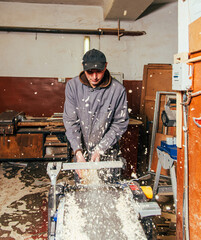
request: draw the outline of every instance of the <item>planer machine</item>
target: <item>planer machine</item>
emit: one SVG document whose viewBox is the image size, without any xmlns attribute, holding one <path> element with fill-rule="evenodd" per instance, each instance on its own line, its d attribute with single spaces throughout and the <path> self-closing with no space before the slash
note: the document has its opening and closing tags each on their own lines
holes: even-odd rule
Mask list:
<svg viewBox="0 0 201 240">
<path fill-rule="evenodd" d="M 134 240 L 152 239 L 152 216 L 161 214 L 161 210 L 157 203 L 147 198 L 139 184 L 136 180 L 122 181 L 120 180 L 113 183 L 100 181 L 93 180 L 89 183 L 83 182 L 72 185 L 64 183 L 57 184 L 57 177 L 61 171 L 70 171 L 80 169 L 87 171 L 92 175 L 103 169 L 121 169 L 125 166 L 122 160 L 117 161 L 112 161 L 90 162 L 81 163 L 75 162 L 49 162 L 47 166 L 47 172 L 51 181 L 51 186 L 48 198 L 48 240 L 62 240 L 66 239 L 71 240 L 95 240 L 93 239 L 101 240 L 105 239 L 110 240 Z"/>
</svg>

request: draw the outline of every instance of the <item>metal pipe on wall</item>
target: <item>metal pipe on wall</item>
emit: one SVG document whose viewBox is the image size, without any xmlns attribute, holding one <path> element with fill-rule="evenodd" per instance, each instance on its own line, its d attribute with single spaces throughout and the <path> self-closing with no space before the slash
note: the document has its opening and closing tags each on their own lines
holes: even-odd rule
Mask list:
<svg viewBox="0 0 201 240">
<path fill-rule="evenodd" d="M 184 134 L 184 185 L 183 204 L 183 228 L 185 223 L 185 237 L 184 234 L 184 227 L 183 230 L 183 239 L 189 240 L 189 184 L 188 177 L 189 173 L 188 164 L 188 136 L 187 117 L 187 106 L 185 105 L 183 105 L 183 112 L 184 124 L 183 128 Z M 185 97 L 187 95 L 184 95 L 184 99 Z"/>
<path fill-rule="evenodd" d="M 144 35 L 147 33 L 144 31 L 126 31 L 123 29 L 115 29 L 100 28 L 96 30 L 88 29 L 69 29 L 49 28 L 38 28 L 32 27 L 34 28 L 28 27 L 18 27 L 4 26 L 0 26 L 0 31 L 9 32 L 21 32 L 38 33 L 42 33 L 61 34 L 76 34 L 95 35 L 115 35 L 122 34 L 122 36 L 139 36 Z"/>
</svg>

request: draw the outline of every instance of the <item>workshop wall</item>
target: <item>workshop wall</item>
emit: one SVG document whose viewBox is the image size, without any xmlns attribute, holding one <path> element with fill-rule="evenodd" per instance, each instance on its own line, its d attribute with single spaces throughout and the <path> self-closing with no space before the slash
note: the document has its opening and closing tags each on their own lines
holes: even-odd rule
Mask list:
<svg viewBox="0 0 201 240">
<path fill-rule="evenodd" d="M 165 5 L 146 16 L 135 21 L 122 21 L 120 27 L 132 31 L 146 31 L 146 35 L 133 37 L 129 36 L 123 36 L 119 42 L 117 36 L 90 36 L 91 48 L 97 48 L 105 52 L 109 63 L 108 68 L 111 72 L 120 72 L 124 73 L 124 79 L 131 80 L 142 80 L 143 70 L 144 65 L 150 63 L 173 63 L 173 56 L 177 51 L 177 2 Z M 74 77 L 82 70 L 81 61 L 83 54 L 83 49 L 84 35 L 54 34 L 47 34 L 0 32 L 0 59 L 1 63 L 0 68 L 0 76 L 31 77 Z M 117 21 L 103 21 L 103 12 L 101 7 L 45 4 L 33 4 L 0 2 L 0 26 L 39 27 L 77 29 L 117 28 Z"/>
<path fill-rule="evenodd" d="M 65 99 L 65 83 L 58 82 L 57 78 L 48 78 L 26 77 L 0 77 L 0 98 L 1 102 L 0 107 L 0 113 L 5 111 L 14 109 L 15 111 L 22 112 L 34 117 L 49 117 L 56 113 L 63 112 L 63 108 Z M 142 85 L 142 81 L 124 80 L 123 83 L 126 89 L 127 95 L 129 112 L 131 117 L 137 116 L 140 112 L 140 102 Z M 66 82 L 70 79 L 65 78 Z"/>
</svg>

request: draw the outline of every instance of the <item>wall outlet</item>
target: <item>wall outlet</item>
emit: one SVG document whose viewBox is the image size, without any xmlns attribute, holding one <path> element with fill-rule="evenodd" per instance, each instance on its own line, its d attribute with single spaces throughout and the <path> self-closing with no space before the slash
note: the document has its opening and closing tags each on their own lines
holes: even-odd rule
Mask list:
<svg viewBox="0 0 201 240">
<path fill-rule="evenodd" d="M 65 83 L 66 81 L 65 77 L 60 77 L 59 79 L 58 77 L 58 82 L 61 83 Z"/>
</svg>

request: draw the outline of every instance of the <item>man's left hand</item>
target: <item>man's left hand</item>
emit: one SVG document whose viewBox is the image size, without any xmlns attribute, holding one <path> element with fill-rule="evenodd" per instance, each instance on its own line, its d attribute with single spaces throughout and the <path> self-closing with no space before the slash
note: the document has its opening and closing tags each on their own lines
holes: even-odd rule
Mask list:
<svg viewBox="0 0 201 240">
<path fill-rule="evenodd" d="M 99 162 L 100 160 L 100 154 L 98 150 L 97 150 L 92 154 L 91 161 L 92 162 Z"/>
</svg>

